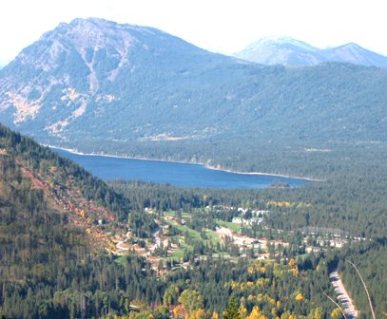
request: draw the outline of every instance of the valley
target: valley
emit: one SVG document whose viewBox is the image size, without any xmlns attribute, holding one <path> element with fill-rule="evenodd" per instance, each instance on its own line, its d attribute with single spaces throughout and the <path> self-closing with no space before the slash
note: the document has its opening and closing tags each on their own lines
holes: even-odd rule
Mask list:
<svg viewBox="0 0 387 319">
<path fill-rule="evenodd" d="M 283 60 L 271 53 L 267 65 L 207 51 L 158 29 L 114 22 L 98 18 L 78 19 L 60 24 L 21 51 L 14 60 L 0 70 L 0 318 L 229 319 L 343 319 L 341 298 L 336 298 L 346 290 L 357 311 L 348 315 L 363 319 L 373 316 L 367 300 L 373 303 L 377 319 L 386 317 L 387 209 L 387 90 L 387 71 L 382 64 L 385 58 L 352 44 L 322 52 L 306 44 L 291 40 L 269 45 Z M 352 264 L 358 267 L 370 291 L 369 299 Z M 41 143 L 92 155 L 82 155 L 45 147 Z"/>
<path fill-rule="evenodd" d="M 271 188 L 259 190 L 193 189 L 137 182 L 109 181 L 109 186 L 92 176 L 77 165 L 28 139 L 2 128 L 0 141 L 2 178 L 0 198 L 2 229 L 10 229 L 25 222 L 22 216 L 12 214 L 12 201 L 17 200 L 23 209 L 19 212 L 48 220 L 39 227 L 54 222 L 42 216 L 55 216 L 55 241 L 67 246 L 68 253 L 74 252 L 77 267 L 93 267 L 92 275 L 111 268 L 110 280 L 88 285 L 77 286 L 74 281 L 63 286 L 60 274 L 66 262 L 55 264 L 49 259 L 44 266 L 49 246 L 41 240 L 41 252 L 34 257 L 23 251 L 25 271 L 14 277 L 6 260 L 12 260 L 13 267 L 19 267 L 11 251 L 20 245 L 8 232 L 3 233 L 4 251 L 8 259 L 1 259 L 1 271 L 7 280 L 0 282 L 6 290 L 2 294 L 3 301 L 2 314 L 17 314 L 10 307 L 14 299 L 38 317 L 56 313 L 60 316 L 71 317 L 71 311 L 82 316 L 82 311 L 92 316 L 106 316 L 110 313 L 126 314 L 117 303 L 128 303 L 142 313 L 154 313 L 147 304 L 158 300 L 156 311 L 166 311 L 165 304 L 174 312 L 206 310 L 207 316 L 212 312 L 220 313 L 228 305 L 230 294 L 244 296 L 247 309 L 259 303 L 260 311 L 270 314 L 275 303 L 275 314 L 297 314 L 302 318 L 317 312 L 329 314 L 333 309 L 325 294 L 335 296 L 328 275 L 334 268 L 345 273 L 344 283 L 353 285 L 353 281 L 341 263 L 348 256 L 359 257 L 359 252 L 372 254 L 386 248 L 383 239 L 385 218 L 383 214 L 384 182 L 381 166 L 363 181 L 356 175 L 343 177 L 343 169 L 335 171 L 336 178 L 296 188 Z M 20 295 L 13 282 L 21 282 L 20 291 L 41 291 L 33 282 L 40 282 L 35 264 L 52 272 L 50 283 L 46 283 L 47 313 L 34 307 L 34 303 L 42 304 L 39 296 L 34 302 L 31 294 Z M 205 303 L 189 310 L 179 298 L 193 291 L 199 294 Z M 88 306 L 84 308 L 76 301 L 67 300 L 65 306 L 60 306 L 62 301 L 51 296 L 66 293 L 70 299 L 77 295 L 87 299 Z M 376 280 L 368 279 L 376 298 L 383 298 L 383 279 Z M 95 280 L 73 270 L 67 273 L 67 280 Z M 363 271 L 374 271 L 380 267 L 375 262 L 370 270 L 368 264 L 361 266 Z M 360 164 L 362 156 L 373 156 L 373 165 L 379 163 L 372 152 L 357 156 Z M 138 289 L 138 269 L 142 274 L 141 287 L 148 287 L 146 291 Z M 107 302 L 104 306 L 98 304 L 102 288 Z M 166 297 L 171 289 L 176 289 L 171 300 Z M 41 230 L 34 230 L 37 236 L 41 236 Z M 105 267 L 99 269 L 101 258 Z M 346 195 L 358 193 L 357 198 Z M 77 232 L 78 240 L 70 233 Z M 357 308 L 360 300 L 354 297 Z M 372 187 L 364 188 L 372 180 Z M 368 206 L 359 204 L 366 201 Z M 36 207 L 31 212 L 28 207 Z"/>
<path fill-rule="evenodd" d="M 350 241 L 355 242 L 365 241 L 365 238 L 351 238 L 347 236 L 324 234 L 317 229 L 313 232 L 304 232 L 299 242 L 295 242 L 292 233 L 287 233 L 280 230 L 267 228 L 264 222 L 264 216 L 271 212 L 267 210 L 252 210 L 241 208 L 218 206 L 211 207 L 207 206 L 190 212 L 173 211 L 159 212 L 145 207 L 144 213 L 151 215 L 157 225 L 157 229 L 146 239 L 139 239 L 131 229 L 124 230 L 119 234 L 115 230 L 115 236 L 111 239 L 117 247 L 112 253 L 118 255 L 124 255 L 131 251 L 147 259 L 150 263 L 153 270 L 161 274 L 180 267 L 187 268 L 191 266 L 193 261 L 204 260 L 211 254 L 211 258 L 227 259 L 237 261 L 240 257 L 249 259 L 268 260 L 276 258 L 282 258 L 287 254 L 297 257 L 305 256 L 309 253 L 319 253 L 332 248 L 341 248 Z M 198 222 L 198 218 L 206 218 L 206 224 L 204 225 Z M 235 216 L 230 220 L 225 220 L 223 216 Z M 212 220 L 213 215 L 220 216 Z M 109 228 L 106 224 L 103 228 Z"/>
</svg>

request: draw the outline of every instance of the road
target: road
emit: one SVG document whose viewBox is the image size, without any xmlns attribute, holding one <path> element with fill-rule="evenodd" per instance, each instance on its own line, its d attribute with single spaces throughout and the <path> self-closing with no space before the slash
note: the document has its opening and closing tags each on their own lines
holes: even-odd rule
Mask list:
<svg viewBox="0 0 387 319">
<path fill-rule="evenodd" d="M 338 272 L 334 271 L 335 272 L 331 272 L 329 276 L 331 284 L 333 285 L 335 292 L 336 293 L 338 302 L 342 307 L 347 319 L 357 319 L 358 317 L 358 311 L 355 307 L 354 303 L 350 297 L 342 281 Z"/>
</svg>

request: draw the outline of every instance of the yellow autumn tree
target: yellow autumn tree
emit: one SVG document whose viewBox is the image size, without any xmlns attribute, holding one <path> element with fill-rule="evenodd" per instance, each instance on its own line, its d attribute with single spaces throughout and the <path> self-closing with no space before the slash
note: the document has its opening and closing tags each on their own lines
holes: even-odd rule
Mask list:
<svg viewBox="0 0 387 319">
<path fill-rule="evenodd" d="M 182 318 L 187 319 L 189 318 L 189 314 L 188 312 L 183 305 L 177 305 L 173 310 L 173 317 L 176 318 Z"/>
<path fill-rule="evenodd" d="M 331 313 L 331 318 L 334 319 L 341 319 L 342 317 L 342 313 L 340 309 L 341 308 L 335 308 Z"/>
<path fill-rule="evenodd" d="M 308 317 L 308 319 L 322 319 L 323 317 L 323 313 L 321 308 L 319 307 L 315 308 L 317 309 L 312 310 Z"/>
<path fill-rule="evenodd" d="M 296 267 L 297 265 L 297 263 L 295 259 L 294 258 L 290 258 L 289 262 L 288 263 L 289 267 L 292 268 Z"/>
<path fill-rule="evenodd" d="M 248 318 L 249 319 L 259 319 L 261 314 L 260 308 L 258 306 L 254 306 Z"/>
<path fill-rule="evenodd" d="M 298 269 L 296 260 L 293 258 L 291 258 L 288 263 L 289 268 L 290 266 L 290 271 L 291 273 L 294 277 L 298 275 Z"/>
<path fill-rule="evenodd" d="M 295 300 L 298 301 L 303 301 L 304 299 L 304 295 L 303 297 L 302 293 L 298 292 L 295 297 Z"/>
<path fill-rule="evenodd" d="M 201 308 L 199 309 L 198 309 L 192 312 L 190 316 L 190 319 L 202 319 L 206 318 L 206 312 Z"/>
<path fill-rule="evenodd" d="M 244 300 L 241 300 L 240 306 L 239 308 L 240 318 L 242 319 L 246 319 L 247 317 L 247 310 L 244 303 Z"/>
</svg>

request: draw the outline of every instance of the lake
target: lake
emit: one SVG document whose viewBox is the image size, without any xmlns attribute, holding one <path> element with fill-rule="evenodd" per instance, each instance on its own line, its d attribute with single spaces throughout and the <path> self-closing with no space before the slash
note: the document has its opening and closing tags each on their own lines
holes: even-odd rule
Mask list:
<svg viewBox="0 0 387 319">
<path fill-rule="evenodd" d="M 89 171 L 96 176 L 106 180 L 112 180 L 116 179 L 132 181 L 142 181 L 163 184 L 168 184 L 180 187 L 211 188 L 238 189 L 247 189 L 266 188 L 276 184 L 294 187 L 305 185 L 308 181 L 304 179 L 269 175 L 259 175 L 236 173 L 211 169 L 199 164 L 180 163 L 163 161 L 132 159 L 106 156 L 90 155 L 82 155 L 55 148 L 51 148 L 61 155 L 74 161 Z"/>
</svg>

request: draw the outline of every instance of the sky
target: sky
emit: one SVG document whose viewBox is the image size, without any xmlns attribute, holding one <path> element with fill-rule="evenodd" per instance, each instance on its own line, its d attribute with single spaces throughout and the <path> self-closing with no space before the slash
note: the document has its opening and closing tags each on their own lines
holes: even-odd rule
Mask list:
<svg viewBox="0 0 387 319">
<path fill-rule="evenodd" d="M 207 50 L 227 54 L 239 51 L 251 43 L 268 36 L 289 36 L 320 48 L 324 48 L 354 42 L 364 47 L 387 56 L 387 23 L 386 12 L 387 2 L 383 0 L 3 0 L 0 6 L 0 66 L 9 62 L 25 47 L 37 40 L 45 32 L 54 28 L 61 22 L 69 22 L 75 18 L 99 17 L 122 23 L 134 24 L 154 27 L 170 33 Z"/>
</svg>

